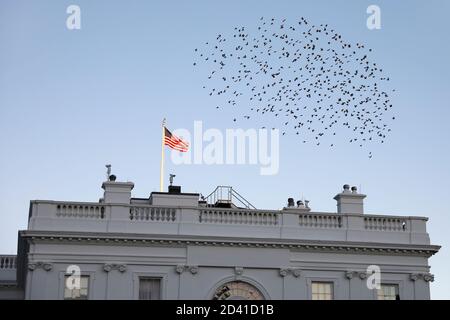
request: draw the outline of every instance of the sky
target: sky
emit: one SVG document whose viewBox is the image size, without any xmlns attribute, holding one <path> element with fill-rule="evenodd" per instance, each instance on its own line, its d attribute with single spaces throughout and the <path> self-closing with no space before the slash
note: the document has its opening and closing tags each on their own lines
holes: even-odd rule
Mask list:
<svg viewBox="0 0 450 320">
<path fill-rule="evenodd" d="M 257 208 L 280 209 L 289 197 L 309 199 L 313 211 L 336 212 L 335 196 L 345 183 L 358 186 L 365 195 L 365 213 L 429 217 L 427 228 L 433 244 L 442 246 L 441 251 L 430 259 L 431 271 L 436 277 L 431 290 L 432 299 L 450 299 L 450 276 L 447 271 L 450 263 L 450 215 L 447 202 L 450 191 L 450 104 L 450 52 L 448 16 L 450 1 L 416 1 L 349 0 L 281 1 L 256 0 L 242 1 L 87 1 L 83 0 L 59 1 L 0 0 L 0 254 L 16 254 L 17 232 L 27 228 L 29 201 L 35 199 L 97 201 L 102 195 L 101 184 L 105 178 L 105 164 L 109 163 L 120 181 L 134 181 L 133 197 L 144 197 L 159 189 L 161 121 L 165 116 L 169 129 L 184 128 L 193 129 L 194 121 L 201 120 L 205 129 L 252 128 L 251 122 L 233 122 L 232 111 L 217 111 L 213 99 L 202 89 L 205 79 L 193 66 L 195 48 L 224 32 L 232 32 L 235 26 L 255 26 L 262 16 L 296 21 L 303 16 L 315 24 L 329 24 L 352 43 L 361 42 L 373 49 L 373 56 L 389 75 L 396 90 L 393 100 L 396 119 L 386 143 L 373 146 L 373 159 L 353 146 L 343 143 L 334 149 L 303 143 L 296 137 L 287 135 L 280 138 L 280 166 L 278 174 L 261 176 L 257 165 L 177 165 L 166 161 L 166 174 L 174 172 L 183 191 L 207 194 L 218 185 L 231 185 Z M 81 10 L 81 30 L 69 30 L 66 26 L 67 6 L 77 4 Z M 369 30 L 366 25 L 368 5 L 377 4 L 381 10 L 381 30 Z"/>
</svg>

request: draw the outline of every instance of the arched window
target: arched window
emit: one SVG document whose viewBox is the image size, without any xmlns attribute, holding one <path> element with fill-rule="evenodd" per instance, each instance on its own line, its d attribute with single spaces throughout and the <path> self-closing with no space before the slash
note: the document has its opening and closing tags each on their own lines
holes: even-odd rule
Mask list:
<svg viewBox="0 0 450 320">
<path fill-rule="evenodd" d="M 218 288 L 217 288 L 213 297 L 213 300 L 264 300 L 264 296 L 257 288 L 250 284 L 246 282 L 240 281 L 232 281 L 222 285 Z"/>
</svg>

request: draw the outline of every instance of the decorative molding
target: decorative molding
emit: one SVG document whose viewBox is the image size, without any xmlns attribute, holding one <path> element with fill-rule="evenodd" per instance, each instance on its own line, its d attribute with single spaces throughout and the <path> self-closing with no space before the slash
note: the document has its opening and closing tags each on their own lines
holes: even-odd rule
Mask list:
<svg viewBox="0 0 450 320">
<path fill-rule="evenodd" d="M 127 268 L 126 264 L 109 264 L 105 263 L 103 266 L 103 270 L 108 273 L 109 272 L 113 270 L 116 270 L 122 273 L 124 273 L 127 269 Z"/>
<path fill-rule="evenodd" d="M 279 273 L 280 276 L 282 277 L 286 277 L 288 274 L 288 269 L 284 268 L 280 268 Z"/>
<path fill-rule="evenodd" d="M 236 276 L 241 276 L 244 272 L 244 268 L 242 267 L 235 267 L 234 270 Z"/>
<path fill-rule="evenodd" d="M 416 281 L 420 279 L 424 280 L 426 282 L 433 282 L 434 280 L 434 275 L 430 273 L 414 273 L 410 274 L 410 280 L 412 281 Z"/>
<path fill-rule="evenodd" d="M 289 274 L 297 278 L 301 276 L 301 269 L 295 268 L 280 268 L 279 270 L 279 274 L 281 277 L 285 277 L 289 275 Z"/>
<path fill-rule="evenodd" d="M 403 256 L 420 256 L 429 257 L 438 252 L 440 246 L 424 245 L 420 246 L 414 245 L 406 245 L 385 244 L 382 246 L 369 243 L 362 243 L 360 242 L 350 243 L 331 241 L 327 243 L 300 240 L 293 242 L 286 240 L 278 241 L 275 239 L 272 241 L 265 239 L 248 239 L 244 240 L 230 239 L 209 239 L 205 240 L 197 238 L 190 239 L 174 236 L 170 238 L 143 238 L 135 235 L 131 237 L 122 235 L 100 236 L 92 236 L 79 234 L 75 235 L 54 233 L 50 234 L 38 231 L 22 232 L 22 236 L 33 242 L 43 241 L 44 242 L 72 242 L 101 243 L 128 244 L 148 246 L 157 245 L 184 246 L 189 245 L 214 246 L 234 247 L 265 248 L 287 248 L 293 250 L 299 250 L 309 252 L 326 252 L 360 254 L 377 254 Z"/>
<path fill-rule="evenodd" d="M 43 269 L 46 271 L 51 271 L 53 269 L 53 265 L 50 263 L 44 263 L 43 265 Z"/>
<path fill-rule="evenodd" d="M 190 265 L 192 266 L 180 264 L 175 267 L 175 272 L 179 274 L 181 274 L 185 271 L 189 271 L 190 273 L 194 275 L 198 273 L 199 271 L 199 267 L 196 265 Z"/>
<path fill-rule="evenodd" d="M 423 280 L 426 282 L 434 282 L 434 275 L 433 275 L 429 273 L 423 275 Z"/>
<path fill-rule="evenodd" d="M 190 265 L 189 270 L 193 275 L 198 273 L 199 269 L 199 267 L 197 266 L 191 266 Z"/>
<path fill-rule="evenodd" d="M 293 276 L 297 278 L 301 276 L 301 271 L 302 273 L 301 269 L 291 269 L 291 272 Z"/>
<path fill-rule="evenodd" d="M 345 277 L 350 280 L 355 276 L 359 275 L 358 274 L 358 272 L 356 271 L 346 271 L 345 273 Z"/>
<path fill-rule="evenodd" d="M 348 270 L 346 271 L 345 272 L 345 277 L 349 280 L 350 280 L 357 277 L 361 279 L 362 280 L 366 279 L 368 276 L 368 274 L 364 271 L 360 271 Z"/>
<path fill-rule="evenodd" d="M 175 270 L 178 274 L 182 274 L 185 270 L 185 267 L 187 266 L 183 265 L 179 264 L 181 265 L 177 265 L 175 268 Z"/>
<path fill-rule="evenodd" d="M 410 279 L 411 281 L 415 281 L 419 279 L 419 274 L 410 274 Z"/>
<path fill-rule="evenodd" d="M 48 262 L 37 261 L 35 262 L 28 263 L 28 270 L 33 271 L 39 268 L 40 268 L 48 272 L 49 270 L 50 272 L 53 268 L 53 264 Z"/>
</svg>

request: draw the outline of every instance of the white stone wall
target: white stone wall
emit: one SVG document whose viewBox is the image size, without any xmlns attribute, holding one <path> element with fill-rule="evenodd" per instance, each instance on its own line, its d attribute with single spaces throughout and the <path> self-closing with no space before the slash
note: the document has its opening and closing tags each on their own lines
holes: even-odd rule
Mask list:
<svg viewBox="0 0 450 320">
<path fill-rule="evenodd" d="M 79 266 L 83 275 L 91 275 L 89 299 L 138 299 L 138 276 L 153 276 L 162 278 L 162 299 L 211 299 L 215 289 L 225 282 L 233 280 L 245 281 L 257 287 L 267 299 L 311 299 L 311 281 L 334 281 L 334 299 L 376 299 L 376 291 L 367 289 L 366 280 L 361 277 L 368 265 L 378 264 L 382 272 L 382 281 L 399 285 L 401 299 L 429 299 L 429 283 L 422 279 L 411 280 L 411 274 L 422 274 L 428 272 L 427 257 L 408 256 L 357 254 L 342 254 L 319 252 L 305 252 L 286 249 L 216 247 L 198 245 L 190 246 L 138 246 L 81 244 L 35 243 L 30 250 L 30 261 L 41 265 L 28 272 L 26 288 L 26 299 L 63 299 L 64 277 L 67 266 L 74 264 Z M 107 273 L 104 269 L 105 264 L 126 266 L 124 272 L 115 267 Z M 52 266 L 44 268 L 45 263 Z M 352 272 L 352 277 L 347 276 Z"/>
</svg>

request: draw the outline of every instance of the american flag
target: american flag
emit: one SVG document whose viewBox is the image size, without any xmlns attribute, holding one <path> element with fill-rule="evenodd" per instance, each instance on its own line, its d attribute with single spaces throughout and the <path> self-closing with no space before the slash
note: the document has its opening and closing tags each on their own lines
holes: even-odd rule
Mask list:
<svg viewBox="0 0 450 320">
<path fill-rule="evenodd" d="M 168 146 L 172 149 L 182 152 L 187 152 L 189 147 L 189 143 L 176 136 L 171 133 L 168 129 L 164 127 L 165 131 L 164 136 L 164 144 Z"/>
</svg>

